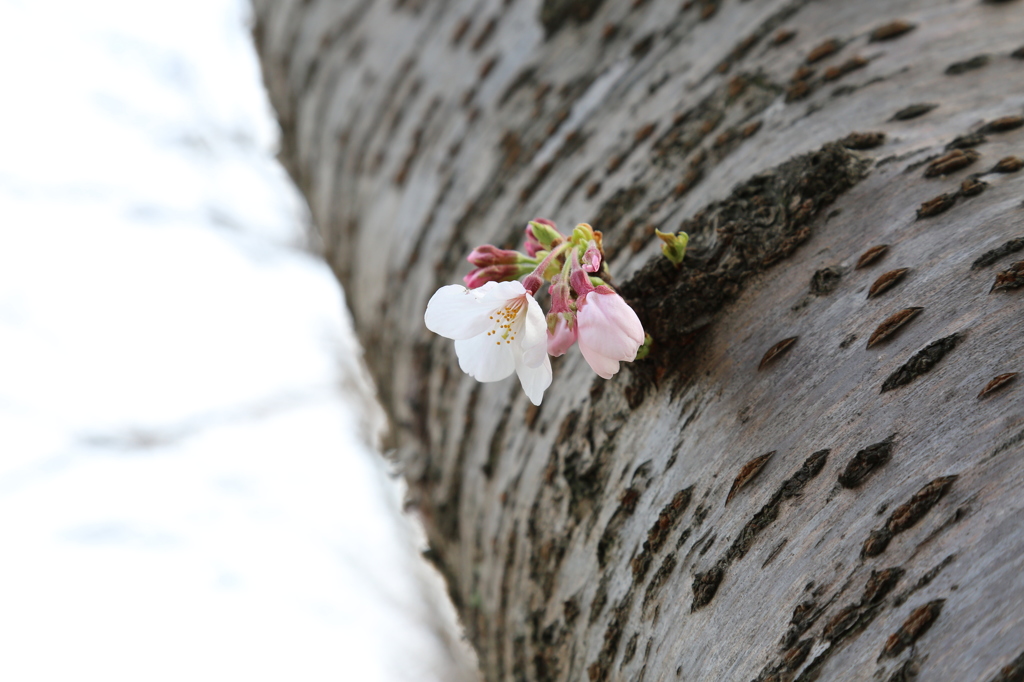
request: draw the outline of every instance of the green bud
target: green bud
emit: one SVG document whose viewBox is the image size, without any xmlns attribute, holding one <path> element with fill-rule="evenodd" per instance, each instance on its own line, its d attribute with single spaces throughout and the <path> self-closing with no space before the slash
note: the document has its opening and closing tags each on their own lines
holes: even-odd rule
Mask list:
<svg viewBox="0 0 1024 682">
<path fill-rule="evenodd" d="M 530 236 L 538 242 L 544 250 L 549 251 L 556 245 L 561 244 L 564 240 L 564 236 L 556 229 L 552 226 L 536 221 L 529 221 L 529 228 L 528 236 Z"/>
<path fill-rule="evenodd" d="M 569 240 L 574 246 L 578 246 L 582 249 L 586 248 L 590 241 L 595 239 L 595 233 L 592 227 L 586 223 L 580 223 L 574 228 Z"/>
<path fill-rule="evenodd" d="M 653 339 L 649 333 L 645 333 L 645 338 L 643 343 L 638 350 L 636 355 L 635 360 L 641 360 L 647 357 L 650 351 L 653 341 Z"/>
<path fill-rule="evenodd" d="M 684 259 L 688 242 L 688 235 L 684 231 L 677 234 L 665 233 L 655 229 L 655 233 L 664 243 L 661 248 L 663 254 L 679 269 Z"/>
</svg>

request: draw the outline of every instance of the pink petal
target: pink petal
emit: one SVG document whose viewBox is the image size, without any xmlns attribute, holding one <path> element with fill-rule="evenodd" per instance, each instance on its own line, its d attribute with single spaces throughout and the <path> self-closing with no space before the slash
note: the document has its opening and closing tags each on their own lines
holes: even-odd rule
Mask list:
<svg viewBox="0 0 1024 682">
<path fill-rule="evenodd" d="M 563 316 L 559 315 L 559 317 L 555 324 L 553 332 L 548 334 L 548 352 L 551 356 L 558 357 L 567 352 L 569 348 L 576 343 L 577 337 L 576 327 L 570 328 L 567 322 Z"/>
<path fill-rule="evenodd" d="M 604 294 L 596 293 L 588 296 L 578 315 L 581 345 L 585 341 L 588 347 L 604 356 L 624 361 L 632 361 L 644 340 L 643 328 L 635 313 L 618 294 Z"/>
<path fill-rule="evenodd" d="M 591 273 L 597 272 L 600 268 L 601 262 L 601 254 L 594 240 L 591 240 L 583 257 L 583 262 L 582 266 L 585 271 Z"/>
<path fill-rule="evenodd" d="M 584 342 L 583 337 L 580 337 L 579 342 L 580 349 L 585 359 L 593 370 L 600 376 L 605 379 L 609 379 L 619 371 L 619 362 L 604 355 L 596 351 Z"/>
</svg>

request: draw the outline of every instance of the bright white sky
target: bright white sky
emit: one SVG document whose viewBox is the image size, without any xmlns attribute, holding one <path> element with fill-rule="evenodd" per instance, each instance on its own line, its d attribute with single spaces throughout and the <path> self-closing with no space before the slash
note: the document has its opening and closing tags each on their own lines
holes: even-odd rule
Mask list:
<svg viewBox="0 0 1024 682">
<path fill-rule="evenodd" d="M 7 681 L 303 680 L 418 681 L 435 679 L 445 657 L 429 629 L 435 596 L 425 596 L 412 527 L 396 515 L 398 492 L 379 461 L 355 437 L 358 419 L 340 385 L 354 376 L 356 355 L 341 295 L 327 268 L 302 250 L 305 217 L 301 203 L 272 156 L 276 133 L 244 22 L 247 8 L 241 0 L 142 1 L 136 0 L 0 0 L 0 341 L 0 679 Z"/>
</svg>

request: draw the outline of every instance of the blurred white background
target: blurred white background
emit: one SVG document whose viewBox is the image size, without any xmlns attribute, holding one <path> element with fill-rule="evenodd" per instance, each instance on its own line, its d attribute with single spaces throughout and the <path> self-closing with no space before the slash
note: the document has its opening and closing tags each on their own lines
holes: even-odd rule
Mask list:
<svg viewBox="0 0 1024 682">
<path fill-rule="evenodd" d="M 0 680 L 443 680 L 451 676 L 449 642 L 437 622 L 453 616 L 417 555 L 419 537 L 398 511 L 400 491 L 363 438 L 378 417 L 365 413 L 366 392 L 341 293 L 326 266 L 305 250 L 305 208 L 273 156 L 277 129 L 266 101 L 247 27 L 248 7 L 243 0 L 140 1 L 136 0 L 0 0 L 0 457 Z"/>
</svg>

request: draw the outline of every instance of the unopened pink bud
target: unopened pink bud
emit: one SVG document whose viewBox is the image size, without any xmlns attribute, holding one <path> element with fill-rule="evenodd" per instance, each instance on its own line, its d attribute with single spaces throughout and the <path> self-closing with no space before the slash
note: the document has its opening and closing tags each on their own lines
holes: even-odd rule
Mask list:
<svg viewBox="0 0 1024 682">
<path fill-rule="evenodd" d="M 525 289 L 531 296 L 536 294 L 543 285 L 544 281 L 543 276 L 534 271 L 525 277 L 522 282 Z"/>
<path fill-rule="evenodd" d="M 531 227 L 529 225 L 526 230 L 527 239 L 525 243 L 525 250 L 530 257 L 536 257 L 537 253 L 544 250 L 543 246 L 539 242 L 534 235 Z"/>
<path fill-rule="evenodd" d="M 574 248 L 572 256 L 570 278 L 570 284 L 572 288 L 580 298 L 584 297 L 595 288 L 593 284 L 590 280 L 589 274 L 580 266 L 578 255 L 578 250 Z"/>
<path fill-rule="evenodd" d="M 484 267 L 503 264 L 515 264 L 523 261 L 523 256 L 516 251 L 500 249 L 489 244 L 485 244 L 474 249 L 467 258 L 470 263 L 478 267 Z"/>
<path fill-rule="evenodd" d="M 523 267 L 512 264 L 505 264 L 501 265 L 494 265 L 474 269 L 463 278 L 467 288 L 474 289 L 490 281 L 500 282 L 518 279 L 522 275 Z"/>
<path fill-rule="evenodd" d="M 554 222 L 546 219 L 539 218 L 529 222 L 526 230 L 527 240 L 525 246 L 526 250 L 530 257 L 534 257 L 541 251 L 549 251 L 555 246 L 564 241 L 564 237 L 557 229 Z"/>
<path fill-rule="evenodd" d="M 571 295 L 571 290 L 567 282 L 563 278 L 561 274 L 556 274 L 552 279 L 552 283 L 549 289 L 549 294 L 551 298 L 550 313 L 570 313 L 573 309 Z"/>
<path fill-rule="evenodd" d="M 548 314 L 548 338 L 547 345 L 549 356 L 559 357 L 568 351 L 577 340 L 577 331 L 574 315 L 563 313 Z"/>
<path fill-rule="evenodd" d="M 599 271 L 601 265 L 602 255 L 596 241 L 590 240 L 588 247 L 583 257 L 583 269 L 590 274 Z"/>
</svg>

